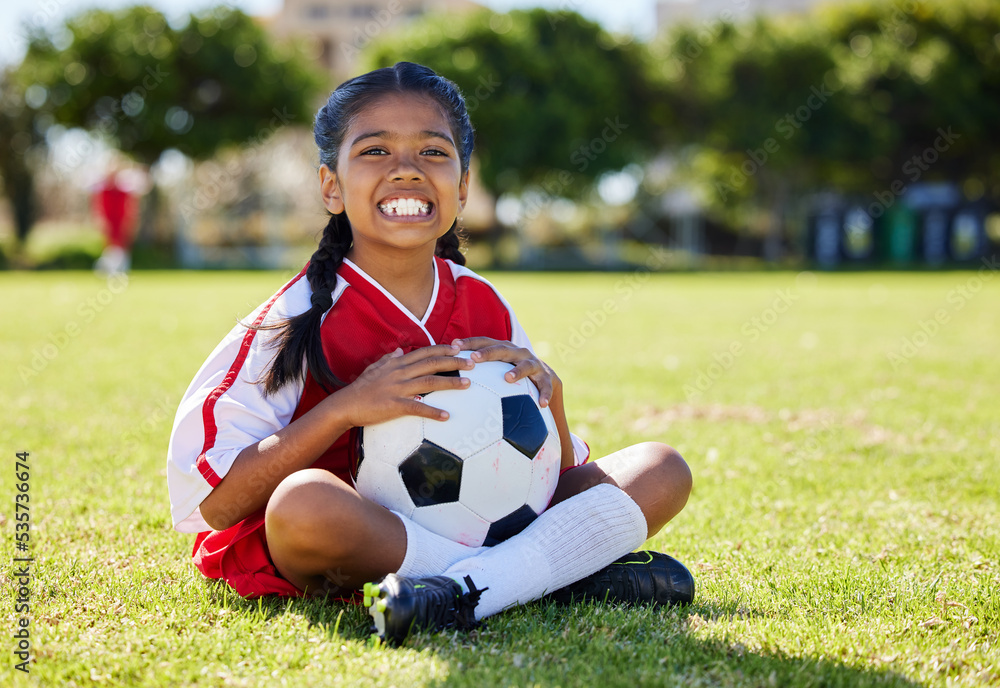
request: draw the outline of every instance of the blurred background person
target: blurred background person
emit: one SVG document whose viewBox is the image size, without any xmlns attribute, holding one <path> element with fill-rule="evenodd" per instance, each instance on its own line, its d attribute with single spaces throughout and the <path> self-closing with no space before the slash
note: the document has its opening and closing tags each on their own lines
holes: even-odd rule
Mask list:
<svg viewBox="0 0 1000 688">
<path fill-rule="evenodd" d="M 141 191 L 141 172 L 126 167 L 118 162 L 111 165 L 102 182 L 94 189 L 92 197 L 93 211 L 101 223 L 105 239 L 105 248 L 95 264 L 96 271 L 109 275 L 127 272 L 131 264 L 131 249 L 138 212 L 138 198 Z"/>
</svg>

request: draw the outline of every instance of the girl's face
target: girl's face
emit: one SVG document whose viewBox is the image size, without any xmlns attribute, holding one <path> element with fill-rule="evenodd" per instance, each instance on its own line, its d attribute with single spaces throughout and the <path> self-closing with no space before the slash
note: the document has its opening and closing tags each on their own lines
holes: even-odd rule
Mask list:
<svg viewBox="0 0 1000 688">
<path fill-rule="evenodd" d="M 367 251 L 429 249 L 432 256 L 438 238 L 447 232 L 464 206 L 468 190 L 468 172 L 462 174 L 458 152 L 448 120 L 437 104 L 429 98 L 407 94 L 391 94 L 376 100 L 356 116 L 342 142 L 335 172 L 325 165 L 319 169 L 325 207 L 335 214 L 346 211 L 352 228 L 355 256 Z"/>
</svg>

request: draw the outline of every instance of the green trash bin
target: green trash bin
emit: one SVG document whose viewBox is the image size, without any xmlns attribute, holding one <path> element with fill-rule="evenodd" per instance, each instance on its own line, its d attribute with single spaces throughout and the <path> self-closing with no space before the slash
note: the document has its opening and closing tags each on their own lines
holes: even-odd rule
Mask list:
<svg viewBox="0 0 1000 688">
<path fill-rule="evenodd" d="M 916 245 L 918 217 L 917 211 L 901 202 L 888 209 L 884 217 L 885 238 L 884 247 L 884 258 L 893 263 L 910 263 L 914 261 Z"/>
</svg>

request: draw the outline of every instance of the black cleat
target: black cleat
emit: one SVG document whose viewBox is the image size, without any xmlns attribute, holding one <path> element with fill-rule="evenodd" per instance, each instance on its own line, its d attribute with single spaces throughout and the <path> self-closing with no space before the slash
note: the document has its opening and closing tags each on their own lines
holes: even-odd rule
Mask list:
<svg viewBox="0 0 1000 688">
<path fill-rule="evenodd" d="M 686 604 L 693 601 L 695 589 L 693 576 L 684 565 L 668 555 L 650 551 L 639 551 L 624 556 L 599 571 L 570 585 L 555 591 L 544 598 L 563 604 L 588 600 L 629 604 L 654 603 L 659 605 Z"/>
<path fill-rule="evenodd" d="M 364 606 L 368 607 L 375 624 L 374 632 L 391 645 L 399 645 L 411 631 L 422 630 L 436 631 L 452 628 L 460 630 L 469 630 L 477 626 L 474 611 L 483 590 L 477 589 L 469 576 L 464 579 L 469 589 L 468 593 L 463 592 L 461 585 L 452 578 L 442 576 L 406 578 L 391 573 L 377 583 L 366 583 L 363 590 Z"/>
</svg>

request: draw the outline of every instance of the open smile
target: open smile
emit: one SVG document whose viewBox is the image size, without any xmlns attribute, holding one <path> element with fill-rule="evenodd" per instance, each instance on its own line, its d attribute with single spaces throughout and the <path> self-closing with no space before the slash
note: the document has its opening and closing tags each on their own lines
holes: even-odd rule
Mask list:
<svg viewBox="0 0 1000 688">
<path fill-rule="evenodd" d="M 377 204 L 379 211 L 385 216 L 393 218 L 427 218 L 433 213 L 434 205 L 432 202 L 420 199 L 399 197 L 400 198 L 393 198 Z"/>
</svg>

